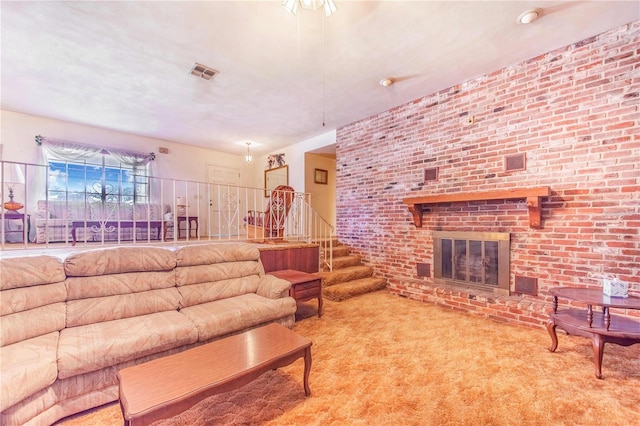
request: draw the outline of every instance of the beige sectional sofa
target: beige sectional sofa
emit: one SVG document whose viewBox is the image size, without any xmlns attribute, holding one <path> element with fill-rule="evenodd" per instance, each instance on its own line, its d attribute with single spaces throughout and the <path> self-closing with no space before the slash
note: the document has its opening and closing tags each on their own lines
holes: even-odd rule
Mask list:
<svg viewBox="0 0 640 426">
<path fill-rule="evenodd" d="M 0 424 L 5 425 L 32 424 L 36 425 L 51 424 L 60 418 L 119 399 L 116 372 L 121 368 L 180 351 L 238 332 L 272 322 L 293 327 L 296 301 L 288 295 L 289 283 L 264 273 L 257 247 L 249 244 L 207 244 L 171 248 L 149 247 L 120 247 L 74 253 L 62 260 L 51 256 L 20 257 L 0 260 L 1 345 L 0 350 Z"/>
</svg>

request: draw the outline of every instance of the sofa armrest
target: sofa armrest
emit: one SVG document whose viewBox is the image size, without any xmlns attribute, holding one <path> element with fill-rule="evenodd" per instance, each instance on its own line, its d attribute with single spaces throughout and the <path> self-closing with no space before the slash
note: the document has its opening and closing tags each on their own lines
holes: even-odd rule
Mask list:
<svg viewBox="0 0 640 426">
<path fill-rule="evenodd" d="M 287 281 L 283 279 L 278 278 L 272 275 L 263 275 L 260 280 L 256 293 L 261 296 L 272 299 L 277 299 L 289 296 L 289 291 L 291 284 Z"/>
</svg>

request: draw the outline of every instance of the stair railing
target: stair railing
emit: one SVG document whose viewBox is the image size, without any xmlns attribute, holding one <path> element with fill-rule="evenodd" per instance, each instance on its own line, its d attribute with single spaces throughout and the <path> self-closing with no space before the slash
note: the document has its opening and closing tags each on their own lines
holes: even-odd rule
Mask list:
<svg viewBox="0 0 640 426">
<path fill-rule="evenodd" d="M 335 238 L 334 227 L 330 224 L 315 210 L 311 206 L 309 193 L 296 193 L 285 227 L 286 241 L 303 241 L 310 244 L 315 244 L 319 245 L 319 259 L 320 271 L 326 267 L 329 271 L 333 271 L 333 254 L 332 249 Z"/>
<path fill-rule="evenodd" d="M 311 227 L 312 242 L 318 244 L 320 247 L 319 251 L 321 270 L 323 270 L 325 266 L 330 272 L 333 271 L 333 244 L 335 236 L 334 227 L 331 225 L 314 210 L 313 209 L 313 214 L 309 222 L 309 226 Z"/>
<path fill-rule="evenodd" d="M 47 165 L 0 161 L 0 200 L 4 203 L 12 199 L 24 206 L 16 213 L 0 208 L 0 249 L 56 248 L 77 245 L 161 244 L 169 242 L 238 241 L 270 242 L 275 240 L 296 241 L 319 244 L 320 268 L 333 269 L 332 247 L 335 237 L 334 228 L 311 207 L 309 193 L 296 192 L 281 235 L 252 235 L 253 227 L 267 208 L 271 197 L 264 197 L 264 189 L 223 184 L 180 180 L 150 176 L 135 176 L 144 180 L 146 188 L 143 199 L 134 198 L 121 189 L 112 195 L 110 206 L 116 212 L 106 220 L 100 216 L 102 199 L 95 200 L 93 183 L 84 176 L 74 177 L 70 172 L 62 176 L 53 174 Z M 9 169 L 20 169 L 20 179 L 10 177 Z M 111 183 L 114 191 L 122 186 L 120 181 Z M 102 227 L 95 230 L 96 223 Z"/>
</svg>

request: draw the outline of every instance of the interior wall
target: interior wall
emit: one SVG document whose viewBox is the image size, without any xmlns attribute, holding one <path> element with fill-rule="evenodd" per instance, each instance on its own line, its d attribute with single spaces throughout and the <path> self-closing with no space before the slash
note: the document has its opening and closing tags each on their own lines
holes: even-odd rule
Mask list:
<svg viewBox="0 0 640 426">
<path fill-rule="evenodd" d="M 255 180 L 253 168 L 244 161 L 244 156 L 233 155 L 186 144 L 129 134 L 10 111 L 2 110 L 0 114 L 1 121 L 0 138 L 3 154 L 3 160 L 35 164 L 44 164 L 40 149 L 34 139 L 36 135 L 94 145 L 120 148 L 143 152 L 155 152 L 156 158 L 152 164 L 153 176 L 168 179 L 197 182 L 206 182 L 207 164 L 213 164 L 228 167 L 237 167 L 240 172 L 241 185 L 252 187 Z M 26 199 L 26 212 L 32 214 L 36 211 L 38 199 L 43 199 L 44 191 L 40 186 L 45 177 L 44 173 L 32 173 L 29 182 L 30 189 L 39 188 L 39 191 L 29 191 L 31 195 L 20 193 L 21 200 Z M 176 186 L 176 196 L 188 194 L 190 208 L 193 215 L 198 209 L 198 215 L 202 218 L 207 218 L 208 206 L 203 200 L 199 200 L 194 184 Z M 159 147 L 169 148 L 168 154 L 159 153 Z M 206 230 L 207 222 L 202 220 L 201 229 Z M 203 185 L 201 191 L 206 191 Z M 172 199 L 164 202 L 171 203 Z"/>
<path fill-rule="evenodd" d="M 307 153 L 305 156 L 305 192 L 311 193 L 311 207 L 325 220 L 332 226 L 335 227 L 336 197 L 336 160 L 325 156 Z M 323 184 L 315 182 L 315 169 L 327 170 L 327 183 Z"/>
<path fill-rule="evenodd" d="M 155 163 L 158 177 L 171 178 L 182 180 L 193 180 L 202 182 L 206 181 L 206 163 L 224 166 L 234 165 L 239 168 L 244 181 L 248 186 L 253 180 L 253 172 L 243 160 L 243 156 L 233 155 L 190 145 L 109 130 L 4 110 L 1 110 L 1 118 L 0 141 L 4 147 L 4 160 L 39 164 L 43 164 L 39 149 L 34 140 L 36 135 L 100 146 L 105 146 L 145 152 L 155 152 L 156 158 Z M 169 154 L 159 154 L 159 147 L 169 148 Z"/>
<path fill-rule="evenodd" d="M 269 154 L 284 153 L 285 162 L 289 167 L 289 185 L 293 187 L 297 192 L 306 192 L 305 175 L 306 177 L 305 164 L 305 153 L 330 145 L 335 144 L 336 138 L 336 130 L 332 130 L 325 133 L 284 148 L 269 153 Z M 254 183 L 259 187 L 264 187 L 264 178 L 263 173 L 267 166 L 268 155 L 262 155 L 252 162 L 255 172 L 255 179 Z"/>
<path fill-rule="evenodd" d="M 640 124 L 640 81 L 638 77 L 640 21 L 479 77 L 337 130 L 337 235 L 388 280 L 390 290 L 397 294 L 526 324 L 542 325 L 548 317 L 551 286 L 602 287 L 603 278 L 610 275 L 630 284 L 630 293 L 640 295 Z M 433 231 L 444 229 L 505 232 L 511 233 L 510 289 L 517 297 L 469 296 L 468 291 L 435 285 L 432 276 L 417 276 L 418 265 L 427 264 L 433 272 Z M 434 205 L 423 217 L 423 226 L 417 229 L 403 198 L 424 195 L 479 192 L 549 185 L 552 195 L 542 201 L 542 229 L 529 228 L 527 200 L 500 200 Z M 537 295 L 517 295 L 514 286 L 515 275 L 537 280 Z M 518 153 L 526 154 L 526 169 L 509 173 L 505 169 L 505 156 Z M 437 180 L 424 181 L 425 169 L 438 168 Z"/>
</svg>

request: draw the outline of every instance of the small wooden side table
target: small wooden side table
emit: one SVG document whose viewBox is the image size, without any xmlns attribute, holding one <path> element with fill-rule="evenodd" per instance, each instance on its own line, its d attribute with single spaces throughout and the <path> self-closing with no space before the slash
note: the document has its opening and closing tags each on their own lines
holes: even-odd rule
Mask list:
<svg viewBox="0 0 640 426">
<path fill-rule="evenodd" d="M 290 282 L 291 283 L 290 294 L 296 301 L 305 301 L 316 298 L 318 299 L 318 317 L 322 317 L 322 309 L 323 305 L 322 294 L 321 277 L 317 275 L 305 272 L 289 269 L 283 270 L 271 271 L 270 274 Z"/>
<path fill-rule="evenodd" d="M 23 244 L 24 242 L 24 231 L 27 230 L 26 237 L 28 242 L 30 231 L 30 215 L 25 213 L 13 212 L 14 211 L 9 212 L 7 211 L 0 215 L 0 219 L 11 220 L 21 220 L 23 223 L 23 229 L 19 231 L 13 231 L 5 230 L 5 239 L 8 234 L 18 234 L 23 235 Z"/>
<path fill-rule="evenodd" d="M 595 372 L 596 378 L 603 378 L 601 370 L 605 343 L 612 343 L 624 346 L 628 346 L 640 343 L 640 321 L 620 315 L 610 315 L 610 308 L 633 310 L 640 310 L 640 298 L 631 296 L 626 298 L 604 296 L 601 289 L 559 287 L 550 289 L 550 293 L 553 297 L 553 308 L 546 326 L 552 340 L 550 351 L 555 353 L 558 343 L 556 327 L 563 329 L 568 333 L 584 337 L 591 338 L 594 356 Z M 558 310 L 558 297 L 587 305 L 586 309 L 571 308 Z M 593 305 L 602 306 L 602 312 L 594 312 Z"/>
<path fill-rule="evenodd" d="M 178 227 L 177 232 L 178 238 L 180 238 L 181 229 L 180 228 L 180 222 L 186 222 L 186 232 L 188 237 L 191 237 L 191 231 L 195 231 L 195 237 L 199 236 L 198 235 L 198 216 L 177 216 L 177 223 Z"/>
</svg>

